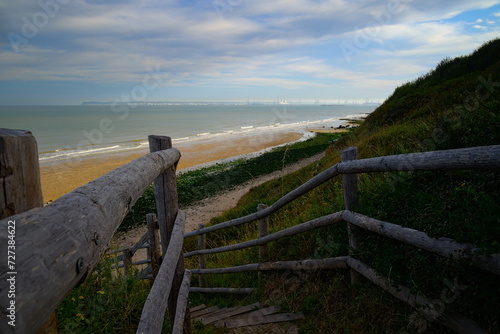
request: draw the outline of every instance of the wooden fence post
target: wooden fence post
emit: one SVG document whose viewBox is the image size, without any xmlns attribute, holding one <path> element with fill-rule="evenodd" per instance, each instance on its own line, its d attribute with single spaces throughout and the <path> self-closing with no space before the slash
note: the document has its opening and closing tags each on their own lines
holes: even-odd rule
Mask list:
<svg viewBox="0 0 500 334">
<path fill-rule="evenodd" d="M 162 254 L 166 254 L 168 245 L 178 211 L 178 199 L 176 177 L 176 171 L 177 163 L 164 171 L 154 182 L 154 191 L 158 215 L 157 216 L 160 233 L 162 248 Z M 175 319 L 176 307 L 178 296 L 185 270 L 183 253 L 181 252 L 176 268 L 168 303 L 168 308 L 170 319 Z M 172 141 L 170 137 L 149 135 L 150 152 L 154 152 L 162 150 L 166 150 L 172 148 Z M 191 320 L 188 312 L 184 320 L 184 333 L 191 333 Z"/>
<path fill-rule="evenodd" d="M 206 234 L 202 234 L 198 236 L 198 250 L 202 250 L 206 249 Z M 206 255 L 204 254 L 200 254 L 199 257 L 199 268 L 201 269 L 205 269 L 206 267 Z M 200 287 L 206 287 L 206 283 L 204 275 L 199 275 L 199 283 Z M 201 229 L 205 227 L 204 224 L 199 224 L 197 229 Z"/>
<path fill-rule="evenodd" d="M 258 237 L 259 239 L 267 236 L 268 234 L 268 218 L 266 217 L 258 220 Z M 260 264 L 262 258 L 267 251 L 267 244 L 264 245 L 260 246 L 259 247 L 259 262 Z M 258 204 L 257 207 L 257 211 L 261 211 L 269 207 L 265 204 Z M 259 279 L 260 279 L 263 272 L 259 271 L 258 274 Z"/>
<path fill-rule="evenodd" d="M 345 207 L 346 210 L 354 210 L 359 205 L 358 188 L 358 178 L 357 174 L 343 174 L 342 178 L 343 188 L 343 192 Z M 349 256 L 353 255 L 353 252 L 358 248 L 357 227 L 347 222 L 347 224 L 349 243 L 350 250 L 349 251 Z M 341 158 L 342 162 L 353 160 L 357 160 L 357 147 L 350 147 L 341 151 Z M 355 271 L 350 269 L 351 283 L 357 283 L 361 280 L 359 274 Z"/>
<path fill-rule="evenodd" d="M 148 250 L 149 256 L 151 260 L 151 265 L 153 281 L 155 279 L 161 264 L 161 253 L 159 237 L 157 231 L 157 219 L 156 214 L 147 214 L 146 217 L 149 239 L 149 246 Z"/>
<path fill-rule="evenodd" d="M 259 233 L 258 238 L 262 238 L 268 235 L 268 218 L 266 217 L 258 221 L 258 225 Z M 259 262 L 261 261 L 261 257 L 264 255 L 267 250 L 267 245 L 261 245 L 263 246 L 259 246 Z M 265 204 L 258 204 L 257 209 L 257 211 L 261 211 L 269 207 Z"/>
<path fill-rule="evenodd" d="M 20 130 L 0 129 L 0 220 L 13 215 L 27 211 L 34 208 L 43 206 L 43 199 L 41 187 L 37 143 L 35 138 L 30 131 Z M 38 330 L 37 334 L 44 334 L 57 333 L 57 319 L 55 311 Z M 7 305 L 1 304 L 2 309 L 6 309 Z"/>
<path fill-rule="evenodd" d="M 31 132 L 20 130 L 0 129 L 0 220 L 13 215 L 27 211 L 34 208 L 43 206 L 43 202 L 40 179 L 37 143 Z"/>
</svg>

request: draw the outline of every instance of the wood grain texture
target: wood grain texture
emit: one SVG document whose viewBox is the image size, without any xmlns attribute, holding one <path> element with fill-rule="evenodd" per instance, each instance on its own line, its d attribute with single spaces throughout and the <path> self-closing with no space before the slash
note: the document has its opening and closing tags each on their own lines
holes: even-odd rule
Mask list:
<svg viewBox="0 0 500 334">
<path fill-rule="evenodd" d="M 157 210 L 157 216 L 161 239 L 163 254 L 165 254 L 172 234 L 174 224 L 178 211 L 178 199 L 177 188 L 176 169 L 177 163 L 169 167 L 160 175 L 156 179 L 154 183 L 154 191 Z M 183 279 L 185 268 L 183 255 L 181 254 L 176 265 L 172 286 L 172 290 L 169 296 L 168 307 L 170 318 L 174 319 L 176 312 L 176 308 L 179 290 Z M 148 137 L 150 146 L 150 151 L 153 152 L 172 148 L 172 141 L 170 137 L 164 136 L 156 136 L 152 135 Z M 191 333 L 190 315 L 186 314 L 184 328 L 186 333 Z"/>
<path fill-rule="evenodd" d="M 23 130 L 13 130 L 0 128 L 0 220 L 13 215 L 27 211 L 34 208 L 43 206 L 43 202 L 40 179 L 37 143 L 31 132 Z"/>
<path fill-rule="evenodd" d="M 161 248 L 159 236 L 157 232 L 157 219 L 155 214 L 147 214 L 146 217 L 149 239 L 149 246 L 148 250 L 151 262 L 153 281 L 156 277 L 161 264 Z"/>
<path fill-rule="evenodd" d="M 189 289 L 190 285 L 191 273 L 189 270 L 186 270 L 182 281 L 181 288 L 179 291 L 179 297 L 177 303 L 176 313 L 173 326 L 172 334 L 182 334 L 184 329 L 184 321 L 186 313 L 189 303 Z"/>
<path fill-rule="evenodd" d="M 420 231 L 404 227 L 365 216 L 361 214 L 345 211 L 341 214 L 343 219 L 355 225 L 368 230 L 414 246 L 444 257 L 451 258 L 469 257 L 476 260 L 478 266 L 495 274 L 500 275 L 500 254 L 482 255 L 477 256 L 474 254 L 480 251 L 472 244 L 459 243 L 451 239 L 445 238 L 437 239 L 430 237 L 425 233 Z"/>
<path fill-rule="evenodd" d="M 206 234 L 203 234 L 198 236 L 198 250 L 202 250 L 206 249 Z M 201 269 L 205 269 L 206 267 L 206 255 L 204 254 L 200 254 L 199 257 L 199 268 Z M 200 278 L 199 276 L 199 283 L 200 287 L 206 287 L 206 284 L 205 279 L 202 275 Z M 204 224 L 199 224 L 197 229 L 201 229 L 204 228 Z"/>
<path fill-rule="evenodd" d="M 130 208 L 152 182 L 164 169 L 178 161 L 180 154 L 177 148 L 145 155 L 77 189 L 46 206 L 15 215 L 0 221 L 0 229 L 6 231 L 9 220 L 16 220 L 16 235 L 17 291 L 16 295 L 17 323 L 16 330 L 23 333 L 32 332 L 39 328 L 70 291 L 89 274 L 107 248 L 112 236 Z M 6 291 L 7 270 L 3 265 L 0 270 L 0 290 Z M 0 244 L 7 245 L 7 233 L 0 233 Z M 76 270 L 79 258 L 83 261 L 81 271 Z M 99 242 L 95 242 L 95 233 L 99 235 Z M 3 323 L 0 332 L 4 332 Z"/>
<path fill-rule="evenodd" d="M 162 328 L 168 301 L 171 291 L 175 273 L 176 266 L 183 247 L 183 238 L 185 223 L 185 215 L 183 211 L 179 211 L 174 226 L 168 248 L 157 276 L 154 282 L 143 308 L 138 328 L 137 333 L 160 333 Z"/>
<path fill-rule="evenodd" d="M 189 291 L 193 293 L 207 293 L 238 294 L 248 294 L 252 293 L 256 290 L 252 288 L 206 288 L 194 287 L 190 287 Z"/>
<path fill-rule="evenodd" d="M 416 295 L 412 294 L 409 288 L 400 285 L 396 286 L 389 280 L 377 274 L 373 269 L 356 259 L 348 257 L 347 262 L 348 266 L 391 294 L 402 301 L 418 309 L 421 313 L 425 315 L 425 319 L 433 321 L 435 320 L 452 329 L 456 332 L 465 334 L 470 333 L 484 334 L 487 332 L 479 328 L 475 322 L 456 312 L 451 312 L 443 313 L 440 309 L 440 305 L 435 300 L 431 301 L 421 295 Z"/>
<path fill-rule="evenodd" d="M 402 171 L 425 171 L 442 170 L 465 169 L 487 169 L 500 167 L 500 145 L 436 151 L 379 157 L 338 163 L 336 166 L 339 172 L 343 174 L 350 173 L 377 172 Z"/>
<path fill-rule="evenodd" d="M 258 237 L 261 238 L 266 237 L 268 234 L 268 226 L 269 222 L 268 217 L 263 218 L 259 219 L 258 224 Z M 267 245 L 263 245 L 259 246 L 259 261 L 266 252 L 267 250 Z M 269 207 L 268 206 L 264 204 L 258 204 L 257 207 L 257 211 L 260 211 L 264 210 Z"/>
<path fill-rule="evenodd" d="M 342 182 L 343 194 L 345 209 L 348 210 L 354 211 L 359 204 L 358 185 L 358 174 L 342 174 Z M 359 231 L 356 226 L 349 223 L 347 225 L 349 246 L 348 255 L 353 256 L 358 246 L 359 240 Z M 341 161 L 345 162 L 357 160 L 357 147 L 350 147 L 341 151 Z M 358 273 L 351 269 L 350 272 L 350 279 L 352 284 L 360 283 L 360 278 Z"/>
<path fill-rule="evenodd" d="M 192 274 L 196 274 L 200 275 L 207 274 L 215 274 L 238 273 L 252 271 L 266 271 L 289 270 L 304 270 L 308 271 L 322 269 L 348 269 L 346 262 L 347 257 L 335 257 L 337 258 L 315 259 L 311 259 L 296 261 L 282 261 L 250 264 L 233 267 L 202 269 L 195 269 L 191 270 Z"/>
<path fill-rule="evenodd" d="M 282 238 L 302 233 L 310 230 L 337 223 L 341 221 L 341 212 L 335 213 L 322 217 L 297 225 L 285 229 L 274 233 L 262 238 L 231 245 L 211 249 L 192 251 L 184 254 L 184 257 L 189 257 L 201 254 L 212 254 L 243 249 L 251 247 L 263 245 Z"/>
</svg>

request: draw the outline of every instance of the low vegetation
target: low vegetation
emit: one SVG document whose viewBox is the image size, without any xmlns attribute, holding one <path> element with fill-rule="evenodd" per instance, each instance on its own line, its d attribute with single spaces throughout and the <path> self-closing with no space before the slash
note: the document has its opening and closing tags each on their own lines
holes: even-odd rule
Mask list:
<svg viewBox="0 0 500 334">
<path fill-rule="evenodd" d="M 363 158 L 423 151 L 500 144 L 500 83 L 500 40 L 493 40 L 468 56 L 444 60 L 430 73 L 400 87 L 356 129 L 348 133 L 328 147 L 326 157 L 294 173 L 256 187 L 241 199 L 236 208 L 211 221 L 215 224 L 253 212 L 259 203 L 272 204 L 283 195 L 339 161 L 341 149 L 351 146 L 358 146 L 358 158 Z M 242 297 L 194 294 L 190 296 L 192 305 L 203 303 L 220 307 L 259 301 L 266 305 L 281 305 L 283 310 L 302 311 L 306 318 L 296 323 L 302 333 L 449 333 L 448 329 L 420 317 L 416 311 L 367 281 L 351 286 L 348 273 L 338 270 L 321 270 L 314 272 L 285 272 L 268 274 L 258 277 L 257 273 L 207 275 L 208 286 L 217 287 L 257 287 L 257 293 Z M 436 238 L 443 237 L 474 244 L 485 253 L 500 253 L 499 170 L 477 171 L 378 173 L 360 175 L 360 205 L 356 211 L 372 217 L 423 231 Z M 498 277 L 470 265 L 470 261 L 445 259 L 397 242 L 367 232 L 361 234 L 361 245 L 354 255 L 396 284 L 406 285 L 416 294 L 426 296 L 442 309 L 460 312 L 491 333 L 500 332 L 500 301 Z M 129 291 L 132 300 L 140 300 L 141 290 L 137 281 L 133 290 L 127 290 L 127 279 L 117 288 L 109 279 L 103 288 L 103 280 L 98 273 L 69 295 L 60 309 L 60 328 L 78 328 L 78 332 L 92 332 L 90 324 L 78 317 L 82 309 L 75 303 L 80 295 L 87 299 L 106 295 L 97 291 L 118 290 L 117 302 L 109 301 L 107 313 L 121 313 L 105 318 L 98 332 L 106 332 L 110 322 L 123 320 L 132 330 L 141 306 L 120 306 L 125 297 L 118 291 Z M 263 261 L 293 260 L 330 257 L 346 255 L 348 251 L 347 233 L 345 223 L 270 243 Z M 270 217 L 270 233 L 344 209 L 341 178 L 337 177 L 298 199 Z M 207 237 L 208 248 L 250 240 L 257 236 L 256 223 L 211 233 Z M 257 248 L 235 252 L 208 255 L 207 266 L 214 268 L 258 262 Z M 195 333 L 224 333 L 224 330 L 198 324 L 194 325 Z M 187 252 L 196 248 L 196 238 L 189 238 L 185 245 Z M 187 268 L 197 267 L 197 258 L 191 258 L 186 261 Z M 89 313 L 85 318 L 89 319 L 100 310 L 85 306 Z M 275 159 L 278 163 L 286 152 L 285 148 Z M 196 286 L 198 282 L 195 275 L 191 285 Z M 82 327 L 71 327 L 76 321 Z M 231 170 L 219 165 L 219 170 Z"/>
</svg>

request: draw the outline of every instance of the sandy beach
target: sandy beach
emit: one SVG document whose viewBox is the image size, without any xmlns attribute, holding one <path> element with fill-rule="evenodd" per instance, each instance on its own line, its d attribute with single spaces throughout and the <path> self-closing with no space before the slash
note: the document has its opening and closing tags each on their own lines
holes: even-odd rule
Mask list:
<svg viewBox="0 0 500 334">
<path fill-rule="evenodd" d="M 129 154 L 114 154 L 103 157 L 87 158 L 78 160 L 40 165 L 43 197 L 45 203 L 55 200 L 61 196 L 135 159 L 148 153 L 148 151 L 137 151 Z M 299 140 L 304 134 L 293 132 L 279 133 L 256 137 L 238 137 L 223 141 L 219 140 L 202 141 L 189 144 L 173 144 L 181 151 L 181 158 L 178 166 L 178 170 L 235 156 L 257 152 L 264 149 Z"/>
</svg>

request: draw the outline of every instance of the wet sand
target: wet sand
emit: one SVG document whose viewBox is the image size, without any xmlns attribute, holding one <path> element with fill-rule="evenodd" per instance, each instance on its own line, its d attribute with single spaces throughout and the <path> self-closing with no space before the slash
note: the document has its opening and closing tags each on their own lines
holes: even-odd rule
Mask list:
<svg viewBox="0 0 500 334">
<path fill-rule="evenodd" d="M 147 151 L 137 151 L 129 154 L 116 154 L 103 157 L 96 157 L 49 164 L 40 164 L 43 197 L 45 203 L 55 200 L 61 196 L 135 159 L 148 153 Z M 178 165 L 178 170 L 235 156 L 257 152 L 264 149 L 295 141 L 302 137 L 302 133 L 277 133 L 256 137 L 239 137 L 228 140 L 214 140 L 187 144 L 185 143 L 173 144 L 181 151 L 181 158 Z"/>
</svg>

